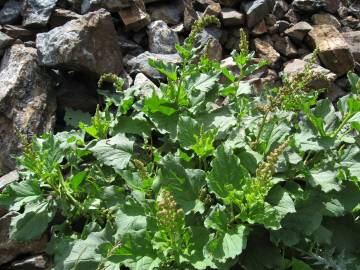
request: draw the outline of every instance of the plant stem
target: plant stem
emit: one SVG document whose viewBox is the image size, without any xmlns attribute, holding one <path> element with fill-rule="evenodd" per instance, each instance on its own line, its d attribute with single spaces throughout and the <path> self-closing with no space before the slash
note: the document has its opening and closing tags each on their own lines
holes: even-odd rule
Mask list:
<svg viewBox="0 0 360 270">
<path fill-rule="evenodd" d="M 266 122 L 267 117 L 269 113 L 269 111 L 267 111 L 264 116 L 261 123 L 259 130 L 259 131 L 256 138 L 256 142 L 258 142 L 264 127 Z"/>
<path fill-rule="evenodd" d="M 351 113 L 347 113 L 345 116 L 345 117 L 340 125 L 335 131 L 332 135 L 332 136 L 330 137 L 335 138 L 338 134 L 348 122 L 351 118 L 354 115 Z"/>
</svg>

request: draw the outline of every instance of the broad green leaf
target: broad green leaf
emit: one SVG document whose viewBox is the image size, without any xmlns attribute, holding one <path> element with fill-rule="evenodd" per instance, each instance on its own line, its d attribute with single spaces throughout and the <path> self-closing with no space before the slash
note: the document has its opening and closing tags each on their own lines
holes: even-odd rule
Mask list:
<svg viewBox="0 0 360 270">
<path fill-rule="evenodd" d="M 293 258 L 291 264 L 292 270 L 312 270 L 313 268 L 309 266 L 309 265 L 302 261 L 297 259 Z"/>
<path fill-rule="evenodd" d="M 233 154 L 231 150 L 227 149 L 223 146 L 219 146 L 215 153 L 215 158 L 211 163 L 212 169 L 207 178 L 210 189 L 220 198 L 224 199 L 228 197 L 231 191 L 236 190 L 240 190 L 244 184 L 244 182 L 250 178 L 248 171 L 240 164 L 239 158 Z"/>
<path fill-rule="evenodd" d="M 100 161 L 105 164 L 112 167 L 116 170 L 121 170 L 125 168 L 128 164 L 132 156 L 133 152 L 134 141 L 129 139 L 123 134 L 120 133 L 110 139 L 106 140 L 101 140 L 94 146 L 88 149 L 93 152 L 94 156 Z"/>
<path fill-rule="evenodd" d="M 50 207 L 49 202 L 45 201 L 33 203 L 26 205 L 24 213 L 18 215 L 12 218 L 10 226 L 10 238 L 14 240 L 20 241 L 24 241 L 36 239 L 40 238 L 47 228 L 49 223 L 54 218 L 55 212 L 53 208 L 54 207 Z"/>
<path fill-rule="evenodd" d="M 346 149 L 345 150 L 341 158 L 341 161 L 339 165 L 340 166 L 348 169 L 351 175 L 360 179 L 360 148 L 356 145 L 352 145 Z"/>
<path fill-rule="evenodd" d="M 64 120 L 67 126 L 72 126 L 70 127 L 78 128 L 80 122 L 84 123 L 85 124 L 90 125 L 91 121 L 91 117 L 90 113 L 86 112 L 83 112 L 79 110 L 75 110 L 71 108 L 66 107 L 65 109 L 65 113 Z"/>
<path fill-rule="evenodd" d="M 143 114 L 138 114 L 132 117 L 124 116 L 117 117 L 117 118 L 114 122 L 114 126 L 112 127 L 111 134 L 116 135 L 114 134 L 122 133 L 135 134 L 141 136 L 147 137 L 150 136 L 151 130 L 151 125 L 148 121 L 144 116 Z"/>
<path fill-rule="evenodd" d="M 177 132 L 177 137 L 179 141 L 181 146 L 182 146 L 186 149 L 187 149 L 191 148 L 189 147 L 196 144 L 196 136 L 200 136 L 200 127 L 198 123 L 193 119 L 191 117 L 185 116 L 181 116 L 179 119 L 178 123 Z"/>
<path fill-rule="evenodd" d="M 167 116 L 169 116 L 175 113 L 176 111 L 174 104 L 170 103 L 168 99 L 158 97 L 155 93 L 156 92 L 153 92 L 152 96 L 148 98 L 145 98 L 143 109 L 142 109 L 146 114 L 159 112 Z"/>
<path fill-rule="evenodd" d="M 323 171 L 324 170 L 319 170 L 315 171 L 310 171 L 310 176 L 309 180 L 312 185 L 315 186 L 320 186 L 323 191 L 326 192 L 333 190 L 339 191 L 341 188 L 336 177 L 337 174 L 336 171 L 327 170 Z"/>
<path fill-rule="evenodd" d="M 149 59 L 148 63 L 149 63 L 150 66 L 154 68 L 158 71 L 163 74 L 169 79 L 173 81 L 177 80 L 177 76 L 176 65 L 171 63 L 166 63 L 163 61 L 159 60 Z"/>
<path fill-rule="evenodd" d="M 70 185 L 72 189 L 76 192 L 78 189 L 78 188 L 85 179 L 88 173 L 87 171 L 82 171 L 80 172 L 79 172 L 70 179 Z"/>
<path fill-rule="evenodd" d="M 218 80 L 218 77 L 216 76 L 205 74 L 198 74 L 194 76 L 191 76 L 186 82 L 186 90 L 187 92 L 191 92 L 195 90 L 206 92 L 210 91 L 215 85 Z"/>
</svg>

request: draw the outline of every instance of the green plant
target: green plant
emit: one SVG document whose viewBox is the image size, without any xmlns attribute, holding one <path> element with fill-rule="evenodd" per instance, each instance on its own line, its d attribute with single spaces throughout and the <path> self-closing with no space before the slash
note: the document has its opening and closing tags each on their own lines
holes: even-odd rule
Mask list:
<svg viewBox="0 0 360 270">
<path fill-rule="evenodd" d="M 184 61 L 178 66 L 158 61 L 150 61 L 151 65 L 166 77 L 165 81 L 145 95 L 137 87 L 123 88 L 123 81 L 116 76 L 107 74 L 100 80 L 99 87 L 104 87 L 103 81 L 111 82 L 116 91 L 100 90 L 105 99 L 105 106 L 99 106 L 94 117 L 90 121 L 82 112 L 68 111 L 73 116 L 69 124 L 73 126 L 76 119 L 80 119 L 79 129 L 35 138 L 18 159 L 21 181 L 8 186 L 0 196 L 0 204 L 21 214 L 12 219 L 10 235 L 12 239 L 23 240 L 38 238 L 44 233 L 52 234 L 47 252 L 54 256 L 54 270 L 106 269 L 200 269 L 320 269 L 342 266 L 338 269 L 356 269 L 359 264 L 360 226 L 359 222 L 360 198 L 359 184 L 360 172 L 359 134 L 360 130 L 359 77 L 349 72 L 352 93 L 340 99 L 336 107 L 327 99 L 317 100 L 318 94 L 307 87 L 307 81 L 314 76 L 309 67 L 294 80 L 288 78 L 282 88 L 266 88 L 260 96 L 253 95 L 251 84 L 246 82 L 247 77 L 267 63 L 253 61 L 254 53 L 249 51 L 246 35 L 242 30 L 240 51 L 231 53 L 237 70 L 231 71 L 199 54 L 203 49 L 195 46 L 197 33 L 210 23 L 219 24 L 214 17 L 206 17 L 194 25 L 194 30 L 183 46 L 176 46 Z"/>
</svg>

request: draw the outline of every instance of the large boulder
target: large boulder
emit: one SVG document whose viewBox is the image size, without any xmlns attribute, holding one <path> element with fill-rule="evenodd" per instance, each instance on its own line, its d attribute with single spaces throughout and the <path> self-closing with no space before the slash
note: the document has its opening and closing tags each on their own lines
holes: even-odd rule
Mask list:
<svg viewBox="0 0 360 270">
<path fill-rule="evenodd" d="M 70 21 L 64 25 L 53 29 L 46 33 L 37 34 L 36 43 L 40 64 L 52 68 L 68 69 L 95 74 L 99 76 L 105 73 L 112 73 L 119 74 L 122 70 L 122 54 L 119 45 L 118 35 L 113 24 L 112 18 L 109 12 L 103 9 L 83 15 L 80 19 Z"/>
<path fill-rule="evenodd" d="M 17 154 L 21 151 L 20 136 L 29 138 L 33 135 L 51 131 L 54 125 L 56 104 L 55 95 L 53 92 L 53 80 L 49 74 L 44 69 L 38 65 L 37 58 L 36 49 L 25 46 L 21 44 L 16 44 L 6 50 L 0 65 L 0 166 L 0 170 L 5 172 L 14 169 L 15 165 L 12 156 Z"/>
<path fill-rule="evenodd" d="M 22 242 L 9 239 L 9 231 L 11 219 L 19 214 L 15 212 L 11 212 L 0 218 L 0 268 L 3 269 L 1 266 L 2 265 L 11 261 L 20 255 L 32 253 L 34 254 L 44 252 L 47 242 L 47 238 L 44 234 L 40 239 L 31 241 Z"/>
<path fill-rule="evenodd" d="M 149 47 L 150 52 L 154 53 L 167 54 L 176 53 L 175 45 L 180 42 L 177 33 L 170 28 L 164 21 L 159 20 L 155 21 L 148 25 L 148 29 L 147 31 L 148 35 Z"/>
<path fill-rule="evenodd" d="M 328 25 L 315 25 L 308 35 L 312 46 L 319 49 L 319 57 L 323 65 L 330 70 L 340 76 L 345 74 L 354 67 L 354 60 L 349 46 L 344 38 L 338 30 L 334 26 Z"/>
<path fill-rule="evenodd" d="M 23 26 L 30 27 L 44 27 L 46 26 L 55 7 L 58 0 L 25 0 L 24 4 L 23 13 Z"/>
</svg>

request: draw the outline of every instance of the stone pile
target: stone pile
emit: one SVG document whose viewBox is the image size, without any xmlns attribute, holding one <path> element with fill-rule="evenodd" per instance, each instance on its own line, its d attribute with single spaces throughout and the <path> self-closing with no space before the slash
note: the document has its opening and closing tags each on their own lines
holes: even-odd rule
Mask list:
<svg viewBox="0 0 360 270">
<path fill-rule="evenodd" d="M 126 79 L 128 85 L 147 85 L 159 82 L 163 77 L 148 65 L 148 60 L 152 58 L 177 63 L 181 60 L 174 45 L 183 42 L 195 20 L 205 15 L 216 15 L 222 23 L 221 29 L 209 27 L 200 34 L 199 42 L 212 44 L 208 47 L 210 56 L 231 67 L 230 52 L 239 47 L 239 29 L 243 28 L 248 32 L 252 48 L 259 58 L 269 59 L 270 65 L 255 74 L 250 78 L 256 88 L 268 83 L 279 83 L 281 74 L 290 75 L 303 70 L 314 49 L 319 48 L 319 60 L 313 68 L 325 74 L 327 81 L 314 82 L 314 87 L 328 87 L 328 94 L 334 101 L 348 91 L 345 74 L 350 70 L 360 71 L 360 0 L 155 0 L 0 0 L 0 176 L 14 170 L 16 165 L 11 157 L 21 152 L 19 133 L 29 137 L 43 132 L 63 129 L 63 108 L 68 107 L 79 110 L 93 112 L 97 103 L 96 82 L 102 73 L 115 73 Z M 44 238 L 32 243 L 15 243 L 7 239 L 8 219 L 17 213 L 8 213 L 0 209 L 0 269 L 24 269 L 29 266 L 38 269 L 48 269 L 47 258 L 42 255 Z M 13 173 L 0 178 L 0 191 L 6 182 L 17 180 Z"/>
</svg>

